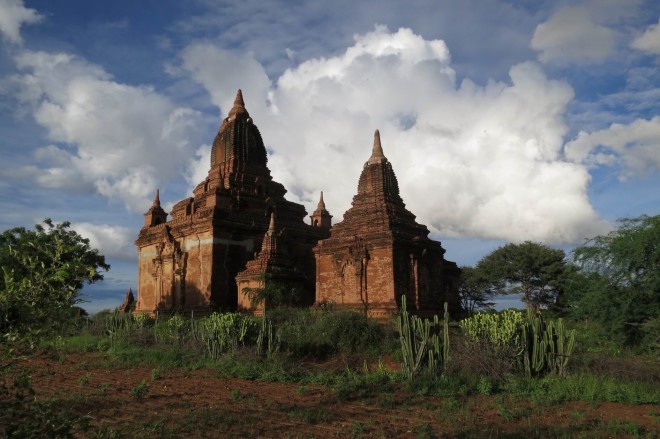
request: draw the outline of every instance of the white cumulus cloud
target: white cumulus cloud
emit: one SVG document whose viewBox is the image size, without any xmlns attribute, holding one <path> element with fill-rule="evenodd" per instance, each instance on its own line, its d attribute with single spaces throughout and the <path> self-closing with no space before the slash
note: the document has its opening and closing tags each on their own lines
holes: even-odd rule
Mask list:
<svg viewBox="0 0 660 439">
<path fill-rule="evenodd" d="M 531 43 L 531 47 L 539 52 L 539 59 L 545 63 L 555 62 L 560 63 L 571 63 L 598 62 L 604 60 L 614 51 L 617 33 L 612 29 L 603 25 L 597 21 L 597 14 L 584 5 L 559 8 L 546 22 L 537 25 Z"/>
<path fill-rule="evenodd" d="M 179 106 L 150 87 L 125 85 L 117 82 L 102 68 L 70 54 L 23 51 L 16 56 L 16 64 L 21 73 L 14 76 L 13 81 L 18 87 L 17 96 L 33 113 L 35 120 L 46 129 L 48 139 L 56 144 L 36 150 L 35 156 L 43 162 L 43 172 L 39 173 L 38 182 L 48 187 L 73 189 L 77 187 L 91 188 L 106 197 L 119 200 L 132 210 L 141 211 L 148 205 L 158 184 L 180 179 L 185 174 L 187 161 L 199 146 L 194 140 L 198 137 L 202 115 L 188 108 Z"/>
<path fill-rule="evenodd" d="M 136 233 L 134 229 L 127 227 L 103 224 L 94 224 L 86 222 L 71 223 L 71 228 L 83 237 L 89 239 L 91 247 L 99 250 L 100 254 L 104 255 L 108 259 L 116 259 L 130 261 L 134 261 L 137 257 L 137 251 L 133 243 Z"/>
<path fill-rule="evenodd" d="M 27 24 L 36 23 L 44 19 L 36 10 L 25 7 L 23 0 L 0 0 L 0 34 L 13 43 L 18 44 L 22 44 L 22 38 L 20 34 L 20 29 L 23 24 Z"/>
<path fill-rule="evenodd" d="M 370 33 L 355 36 L 353 45 L 334 57 L 310 59 L 286 71 L 274 83 L 269 83 L 261 65 L 206 43 L 202 52 L 196 44 L 183 51 L 182 66 L 209 91 L 214 103 L 226 112 L 237 88 L 242 87 L 246 105 L 262 133 L 270 152 L 269 165 L 275 178 L 289 190 L 288 197 L 313 211 L 321 189 L 336 222 L 350 205 L 362 166 L 370 155 L 373 131 L 379 127 L 385 153 L 393 164 L 407 207 L 435 232 L 447 236 L 468 236 L 518 241 L 529 239 L 551 243 L 577 242 L 606 228 L 587 198 L 588 171 L 584 164 L 562 161 L 563 138 L 567 131 L 564 115 L 574 92 L 567 83 L 548 79 L 536 63 L 522 63 L 510 69 L 510 82 L 490 81 L 482 87 L 467 79 L 457 84 L 448 49 L 442 40 L 427 40 L 406 28 L 393 32 L 379 25 Z M 227 66 L 236 78 L 227 87 L 223 66 Z M 234 72 L 232 65 L 240 65 L 247 71 Z M 249 78 L 260 78 L 254 90 Z"/>
<path fill-rule="evenodd" d="M 660 54 L 660 18 L 658 23 L 651 26 L 642 34 L 638 37 L 632 42 L 632 47 L 636 49 L 654 54 Z"/>
<path fill-rule="evenodd" d="M 660 170 L 660 115 L 649 120 L 638 119 L 629 124 L 612 124 L 609 128 L 589 133 L 581 131 L 576 138 L 566 144 L 566 157 L 573 161 L 593 165 L 618 163 L 622 165 L 622 172 L 621 176 L 623 179 L 636 174 L 654 172 Z"/>
</svg>

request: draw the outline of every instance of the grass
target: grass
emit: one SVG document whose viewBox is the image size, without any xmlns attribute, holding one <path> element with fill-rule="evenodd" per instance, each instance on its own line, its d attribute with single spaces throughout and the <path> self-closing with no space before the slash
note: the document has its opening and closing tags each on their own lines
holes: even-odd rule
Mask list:
<svg viewBox="0 0 660 439">
<path fill-rule="evenodd" d="M 130 390 L 130 394 L 133 398 L 138 399 L 142 399 L 146 396 L 150 389 L 150 385 L 144 380 L 143 380 Z"/>
<path fill-rule="evenodd" d="M 93 362 L 73 365 L 84 372 L 78 379 L 81 404 L 108 397 L 108 383 L 94 383 L 88 370 L 101 367 L 110 369 L 146 366 L 151 370 L 151 380 L 138 381 L 129 392 L 134 400 L 148 399 L 150 387 L 167 372 L 176 369 L 192 372 L 201 368 L 213 371 L 217 377 L 237 378 L 295 384 L 294 394 L 304 398 L 305 404 L 270 405 L 264 409 L 284 412 L 290 421 L 311 425 L 335 422 L 339 415 L 331 409 L 333 404 L 361 404 L 399 412 L 408 407 L 426 410 L 439 425 L 454 425 L 453 434 L 459 437 L 600 437 L 601 433 L 634 437 L 651 437 L 646 428 L 633 422 L 592 420 L 580 409 L 563 415 L 575 425 L 564 426 L 524 425 L 525 420 L 540 416 L 568 401 L 584 401 L 594 404 L 609 402 L 629 404 L 660 404 L 660 377 L 653 360 L 614 348 L 606 342 L 594 343 L 595 349 L 577 351 L 568 374 L 562 377 L 550 375 L 540 378 L 525 378 L 518 369 L 502 369 L 502 359 L 493 355 L 493 364 L 485 356 L 477 367 L 472 365 L 474 352 L 460 352 L 461 337 L 453 338 L 452 344 L 458 365 L 439 376 L 422 373 L 413 380 L 406 380 L 403 375 L 384 366 L 382 358 L 397 359 L 398 338 L 390 325 L 381 326 L 355 313 L 319 312 L 308 310 L 274 310 L 269 313 L 279 341 L 278 349 L 266 355 L 255 349 L 256 333 L 246 334 L 245 340 L 219 352 L 216 359 L 210 356 L 194 331 L 200 324 L 180 320 L 171 324 L 166 320 L 146 321 L 129 331 L 108 336 L 100 323 L 74 336 L 55 338 L 40 345 L 54 359 L 77 353 L 95 353 Z M 154 417 L 128 427 L 100 423 L 95 432 L 96 437 L 177 437 L 207 427 L 219 432 L 235 432 L 240 423 L 236 415 L 209 410 L 205 419 L 192 412 L 176 420 Z M 341 427 L 342 436 L 378 435 L 380 426 L 357 420 Z M 479 411 L 476 401 L 487 401 L 500 423 L 496 425 L 481 425 L 475 414 Z M 412 433 L 414 437 L 436 437 L 437 424 L 419 421 L 400 434 Z M 235 404 L 259 407 L 265 404 L 257 396 L 234 390 L 229 394 Z M 309 393 L 313 385 L 333 389 L 322 405 L 306 405 L 318 392 Z M 516 424 L 515 436 L 501 426 L 508 423 Z M 580 339 L 586 343 L 596 335 L 590 333 Z M 260 324 L 250 324 L 250 328 L 261 328 Z"/>
<path fill-rule="evenodd" d="M 470 373 L 470 364 L 462 364 L 460 370 L 451 370 L 440 377 L 422 374 L 411 381 L 405 381 L 401 374 L 385 368 L 381 362 L 369 371 L 367 362 L 392 352 L 397 340 L 390 325 L 381 326 L 356 313 L 348 312 L 317 312 L 307 309 L 277 309 L 268 313 L 281 341 L 281 350 L 266 357 L 259 355 L 251 346 L 238 346 L 214 360 L 205 354 L 202 344 L 194 342 L 193 329 L 203 327 L 200 323 L 189 323 L 182 319 L 138 322 L 132 332 L 111 338 L 103 334 L 101 323 L 91 324 L 87 328 L 97 328 L 69 337 L 57 337 L 42 345 L 58 353 L 99 352 L 108 360 L 108 365 L 147 365 L 152 367 L 151 380 L 156 381 L 165 369 L 180 367 L 192 370 L 203 368 L 214 369 L 219 376 L 299 384 L 303 396 L 306 384 L 322 385 L 334 388 L 337 399 L 343 401 L 370 398 L 402 387 L 410 394 L 424 396 L 451 396 L 508 394 L 527 397 L 539 403 L 551 404 L 563 401 L 618 402 L 633 404 L 660 404 L 659 379 L 639 357 L 617 352 L 618 357 L 613 362 L 611 351 L 601 352 L 597 349 L 576 355 L 576 369 L 566 377 L 548 376 L 531 380 L 509 372 L 504 379 L 483 373 L 489 369 L 480 364 L 480 373 Z M 346 363 L 328 367 L 313 367 L 316 362 L 332 363 L 329 358 L 343 358 Z M 89 375 L 82 375 L 78 384 L 84 388 L 89 383 Z M 593 331 L 585 331 L 584 340 L 596 337 Z M 106 322 L 116 318 L 106 314 Z M 259 327 L 256 323 L 248 323 L 250 328 Z"/>
<path fill-rule="evenodd" d="M 281 410 L 287 413 L 288 419 L 301 421 L 307 424 L 329 423 L 333 420 L 333 416 L 327 408 L 315 406 L 302 406 L 293 404 L 295 405 L 282 405 Z"/>
<path fill-rule="evenodd" d="M 617 402 L 629 404 L 660 404 L 660 387 L 656 385 L 650 385 L 646 382 L 625 380 L 609 376 L 600 376 L 584 373 L 562 377 L 550 376 L 538 379 L 529 379 L 518 377 L 510 377 L 505 386 L 505 390 L 512 395 L 528 397 L 536 402 L 555 403 L 566 401 L 609 402 Z"/>
</svg>

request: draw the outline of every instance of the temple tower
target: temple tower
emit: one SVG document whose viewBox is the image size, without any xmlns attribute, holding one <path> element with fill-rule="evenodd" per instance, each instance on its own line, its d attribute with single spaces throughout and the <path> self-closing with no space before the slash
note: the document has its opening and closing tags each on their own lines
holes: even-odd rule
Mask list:
<svg viewBox="0 0 660 439">
<path fill-rule="evenodd" d="M 252 297 L 259 289 L 279 288 L 292 296 L 287 298 L 281 298 L 287 305 L 302 304 L 310 305 L 314 302 L 311 295 L 306 298 L 301 296 L 305 288 L 305 282 L 304 275 L 300 272 L 289 254 L 288 246 L 284 244 L 286 240 L 286 231 L 276 224 L 276 215 L 272 212 L 269 227 L 263 238 L 261 249 L 254 259 L 247 262 L 245 270 L 241 271 L 235 278 L 239 289 L 238 304 L 238 309 L 242 311 L 250 311 L 261 316 L 265 307 L 271 307 L 271 298 L 266 298 L 254 307 L 252 303 Z"/>
<path fill-rule="evenodd" d="M 167 213 L 161 208 L 159 193 L 159 189 L 157 189 L 155 197 L 153 203 L 151 207 L 144 215 L 145 219 L 144 223 L 144 227 L 152 227 L 166 222 L 167 218 Z"/>
<path fill-rule="evenodd" d="M 329 230 L 331 227 L 331 222 L 332 216 L 326 209 L 323 197 L 323 193 L 321 190 L 319 202 L 316 209 L 310 217 L 312 226 L 324 228 Z"/>
<path fill-rule="evenodd" d="M 174 204 L 169 222 L 158 201 L 145 215 L 145 223 L 136 242 L 139 254 L 137 312 L 160 312 L 193 311 L 198 315 L 217 310 L 236 310 L 240 293 L 237 283 L 237 275 L 245 270 L 248 262 L 259 255 L 272 218 L 277 217 L 278 228 L 284 232 L 278 238 L 281 249 L 298 269 L 310 301 L 314 299 L 314 258 L 311 250 L 318 240 L 328 236 L 327 230 L 313 227 L 305 223 L 306 212 L 304 206 L 285 200 L 286 189 L 273 179 L 267 165 L 267 153 L 262 137 L 245 106 L 242 91 L 238 90 L 233 106 L 223 120 L 212 144 L 210 168 L 206 179 L 197 185 L 192 196 Z"/>
<path fill-rule="evenodd" d="M 334 302 L 339 307 L 358 309 L 370 315 L 380 317 L 396 311 L 402 295 L 406 295 L 409 306 L 421 312 L 431 313 L 441 309 L 444 301 L 449 303 L 451 312 L 455 315 L 460 312 L 460 304 L 456 290 L 459 271 L 455 263 L 445 260 L 443 256 L 445 252 L 440 243 L 428 238 L 429 232 L 426 226 L 417 223 L 413 214 L 407 210 L 400 196 L 397 179 L 391 164 L 384 154 L 379 131 L 375 131 L 371 155 L 365 163 L 358 183 L 357 193 L 353 199 L 352 206 L 344 215 L 343 221 L 333 226 L 328 239 L 320 241 L 314 249 L 316 260 L 316 303 Z"/>
</svg>

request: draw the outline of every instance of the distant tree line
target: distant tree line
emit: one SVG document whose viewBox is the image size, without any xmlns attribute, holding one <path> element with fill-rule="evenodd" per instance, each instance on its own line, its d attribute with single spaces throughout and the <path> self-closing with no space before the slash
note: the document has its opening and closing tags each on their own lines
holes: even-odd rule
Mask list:
<svg viewBox="0 0 660 439">
<path fill-rule="evenodd" d="M 495 295 L 519 293 L 528 310 L 537 313 L 543 308 L 575 319 L 591 321 L 601 325 L 617 343 L 624 345 L 642 345 L 656 351 L 660 348 L 660 216 L 645 216 L 620 220 L 618 228 L 604 236 L 597 236 L 574 250 L 568 259 L 563 250 L 554 249 L 542 244 L 528 241 L 518 244 L 506 244 L 484 257 L 473 267 L 463 267 L 459 290 L 464 307 L 469 315 L 480 309 L 491 309 Z"/>
<path fill-rule="evenodd" d="M 568 259 L 563 251 L 529 241 L 518 244 L 506 244 L 484 257 L 473 267 L 463 267 L 459 290 L 464 307 L 468 313 L 493 307 L 495 295 L 519 293 L 530 312 L 536 313 L 547 310 L 578 320 L 598 323 L 618 344 L 644 346 L 655 351 L 660 350 L 660 215 L 619 220 L 619 228 L 606 235 L 595 237 L 573 251 Z M 34 231 L 19 227 L 0 233 L 0 342 L 61 330 L 75 315 L 82 285 L 103 279 L 102 271 L 110 268 L 98 250 L 91 248 L 89 241 L 71 230 L 68 221 L 57 225 L 47 218 L 42 225 L 36 225 Z M 254 298 L 257 302 L 269 299 L 274 303 L 280 302 L 280 290 L 259 292 Z"/>
</svg>

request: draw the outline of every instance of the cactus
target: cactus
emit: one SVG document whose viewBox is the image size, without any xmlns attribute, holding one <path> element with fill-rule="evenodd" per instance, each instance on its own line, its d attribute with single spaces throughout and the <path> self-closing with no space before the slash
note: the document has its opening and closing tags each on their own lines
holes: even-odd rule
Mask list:
<svg viewBox="0 0 660 439">
<path fill-rule="evenodd" d="M 549 373 L 564 375 L 569 360 L 575 345 L 575 330 L 566 333 L 562 319 L 555 321 L 544 322 L 541 316 L 534 316 L 529 314 L 526 324 L 522 327 L 523 353 L 523 364 L 528 377 L 543 375 Z"/>
<path fill-rule="evenodd" d="M 397 320 L 403 358 L 402 369 L 405 375 L 410 379 L 419 373 L 425 363 L 431 373 L 436 374 L 441 366 L 445 367 L 449 354 L 448 315 L 446 303 L 445 310 L 444 332 L 442 342 L 439 333 L 440 323 L 437 315 L 433 320 L 423 319 L 408 313 L 405 296 L 402 296 L 401 312 Z"/>
</svg>

